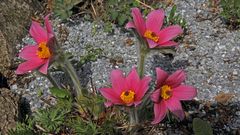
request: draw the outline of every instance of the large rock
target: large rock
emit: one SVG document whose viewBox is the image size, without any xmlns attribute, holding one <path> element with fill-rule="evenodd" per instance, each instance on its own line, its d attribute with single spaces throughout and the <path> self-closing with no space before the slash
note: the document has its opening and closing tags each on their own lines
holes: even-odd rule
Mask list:
<svg viewBox="0 0 240 135">
<path fill-rule="evenodd" d="M 15 128 L 17 120 L 18 121 L 23 121 L 25 118 L 26 114 L 30 113 L 30 107 L 29 105 L 24 98 L 21 98 L 21 96 L 14 93 L 10 90 L 5 88 L 1 88 L 0 91 L 0 134 L 6 134 L 9 129 Z"/>
<path fill-rule="evenodd" d="M 36 0 L 0 0 L 0 51 L 1 49 L 0 58 L 0 73 L 1 73 L 13 65 L 13 57 L 16 56 L 16 52 L 15 47 L 18 42 L 19 44 L 19 42 L 28 31 L 28 27 L 30 24 L 31 17 L 37 10 L 42 9 L 38 1 Z"/>
</svg>

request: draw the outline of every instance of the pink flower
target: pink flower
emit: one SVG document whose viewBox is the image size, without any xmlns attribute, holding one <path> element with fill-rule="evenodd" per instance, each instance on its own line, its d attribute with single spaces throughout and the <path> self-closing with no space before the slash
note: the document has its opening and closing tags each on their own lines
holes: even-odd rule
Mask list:
<svg viewBox="0 0 240 135">
<path fill-rule="evenodd" d="M 134 104 L 136 106 L 141 103 L 142 98 L 145 94 L 148 89 L 148 86 L 151 80 L 151 78 L 149 77 L 145 77 L 142 79 L 141 80 L 135 68 L 133 68 L 126 78 L 125 76 L 124 76 L 121 70 L 113 70 L 111 73 L 110 79 L 112 84 L 112 88 L 102 88 L 100 89 L 100 93 L 109 101 L 104 104 L 108 107 L 114 104 L 117 105 L 123 105 L 130 106 Z"/>
<path fill-rule="evenodd" d="M 49 15 L 48 15 L 44 18 L 45 22 L 46 29 L 43 28 L 38 22 L 32 21 L 32 24 L 29 32 L 30 34 L 36 42 L 36 44 L 34 45 L 29 45 L 25 46 L 19 54 L 20 57 L 26 60 L 25 62 L 21 63 L 18 67 L 16 71 L 16 74 L 23 74 L 29 71 L 31 71 L 35 69 L 38 69 L 41 73 L 46 74 L 47 74 L 47 70 L 48 68 L 49 62 L 52 56 L 52 52 L 48 43 L 48 42 L 54 35 L 52 27 L 49 21 Z"/>
<path fill-rule="evenodd" d="M 179 70 L 172 74 L 173 75 L 168 75 L 166 72 L 159 68 L 156 68 L 157 77 L 157 81 L 156 90 L 151 96 L 151 98 L 154 103 L 154 113 L 155 117 L 152 123 L 152 124 L 156 124 L 163 120 L 166 115 L 167 111 L 169 110 L 175 115 L 180 118 L 180 120 L 184 119 L 185 115 L 181 105 L 180 100 L 191 100 L 197 95 L 197 91 L 194 87 L 181 84 L 184 80 L 185 80 L 186 76 L 183 70 Z"/>
<path fill-rule="evenodd" d="M 171 40 L 180 34 L 184 32 L 183 31 L 179 25 L 174 25 L 161 29 L 164 21 L 164 12 L 162 9 L 156 10 L 151 11 L 147 16 L 146 23 L 145 21 L 141 14 L 140 10 L 137 8 L 132 8 L 132 10 L 133 22 L 129 22 L 126 24 L 126 28 L 135 28 L 139 34 L 141 36 L 146 39 L 148 43 L 150 48 L 165 46 L 173 46 L 177 45 L 177 43 Z"/>
</svg>

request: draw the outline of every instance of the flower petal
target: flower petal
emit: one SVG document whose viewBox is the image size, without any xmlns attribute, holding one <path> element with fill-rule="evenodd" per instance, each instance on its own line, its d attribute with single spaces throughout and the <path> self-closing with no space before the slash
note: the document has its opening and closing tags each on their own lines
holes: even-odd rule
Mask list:
<svg viewBox="0 0 240 135">
<path fill-rule="evenodd" d="M 135 108 L 136 107 L 142 102 L 140 101 L 135 101 L 134 104 Z"/>
<path fill-rule="evenodd" d="M 156 82 L 157 83 L 156 87 L 159 88 L 160 88 L 168 77 L 168 73 L 163 70 L 160 68 L 156 68 L 157 79 Z"/>
<path fill-rule="evenodd" d="M 120 96 L 122 92 L 122 91 L 126 89 L 126 85 L 125 81 L 126 83 L 124 76 L 123 77 L 123 73 L 122 71 L 117 69 L 118 70 L 114 70 L 111 72 L 110 79 L 112 84 L 112 88 L 113 88 L 115 93 Z"/>
<path fill-rule="evenodd" d="M 29 71 L 31 71 L 37 68 L 46 62 L 45 61 L 45 60 L 37 58 L 32 58 L 34 59 L 31 59 L 25 62 L 20 64 L 17 69 L 16 72 L 16 74 L 23 74 Z"/>
<path fill-rule="evenodd" d="M 30 30 L 30 34 L 38 44 L 42 42 L 47 42 L 48 36 L 47 38 L 47 33 L 45 29 L 42 28 L 44 27 L 41 27 L 39 23 L 34 21 L 32 21 L 32 24 Z"/>
<path fill-rule="evenodd" d="M 157 47 L 171 46 L 177 46 L 179 44 L 173 41 L 168 41 L 166 42 L 161 44 Z"/>
<path fill-rule="evenodd" d="M 160 101 L 160 89 L 158 89 L 154 91 L 151 95 L 151 100 L 156 103 L 159 103 Z"/>
<path fill-rule="evenodd" d="M 140 82 L 140 78 L 137 72 L 136 68 L 133 68 L 130 72 L 126 78 L 127 88 L 128 89 L 130 89 L 136 91 L 138 89 Z"/>
<path fill-rule="evenodd" d="M 46 15 L 44 19 L 47 32 L 48 33 L 54 34 L 53 33 L 53 29 L 51 24 L 49 20 L 50 13 L 49 15 L 48 13 L 47 17 Z"/>
<path fill-rule="evenodd" d="M 26 60 L 32 59 L 37 57 L 37 52 L 38 46 L 36 45 L 28 45 L 24 47 L 19 54 L 19 58 L 20 57 Z"/>
<path fill-rule="evenodd" d="M 41 67 L 39 70 L 41 73 L 46 74 L 47 74 L 48 67 L 49 63 L 49 59 L 47 59 L 45 64 L 42 66 Z"/>
<path fill-rule="evenodd" d="M 148 76 L 145 77 L 139 82 L 138 86 L 139 86 L 137 90 L 135 91 L 136 95 L 136 101 L 138 101 L 142 100 L 143 97 L 149 88 L 149 84 L 151 81 L 151 77 L 146 77 Z"/>
<path fill-rule="evenodd" d="M 147 29 L 152 31 L 156 33 L 158 33 L 160 30 L 163 24 L 164 16 L 165 12 L 164 14 L 164 11 L 161 9 L 157 10 L 154 10 L 149 13 L 146 20 L 146 25 Z"/>
<path fill-rule="evenodd" d="M 172 25 L 174 26 L 170 26 L 161 30 L 157 35 L 160 37 L 159 40 L 159 44 L 162 44 L 168 41 L 169 41 L 182 33 L 183 33 L 183 31 L 181 27 L 177 25 Z"/>
<path fill-rule="evenodd" d="M 167 108 L 164 102 L 160 102 L 159 104 L 154 104 L 154 116 L 155 114 L 154 120 L 150 123 L 153 124 L 157 124 L 163 120 L 166 115 L 167 109 Z"/>
<path fill-rule="evenodd" d="M 177 71 L 170 75 L 165 82 L 165 84 L 166 84 L 172 87 L 173 88 L 178 87 L 186 78 L 185 72 L 182 70 L 177 70 Z"/>
<path fill-rule="evenodd" d="M 100 88 L 99 90 L 102 95 L 109 101 L 113 103 L 121 103 L 120 96 L 115 93 L 114 89 L 110 88 Z"/>
<path fill-rule="evenodd" d="M 125 27 L 126 29 L 135 28 L 135 27 L 134 23 L 130 21 L 130 22 L 127 23 Z"/>
<path fill-rule="evenodd" d="M 106 102 L 103 104 L 107 107 L 109 107 L 113 105 L 113 103 L 109 101 L 110 102 Z"/>
<path fill-rule="evenodd" d="M 144 33 L 146 29 L 144 18 L 143 18 L 141 13 L 139 9 L 137 8 L 132 8 L 132 11 L 133 21 L 135 25 L 136 29 L 140 35 L 144 35 Z"/>
<path fill-rule="evenodd" d="M 164 101 L 168 109 L 181 120 L 183 120 L 185 116 L 185 115 L 180 102 L 179 100 L 173 97 L 169 98 L 171 99 L 165 100 Z"/>
<path fill-rule="evenodd" d="M 158 46 L 159 43 L 157 43 L 149 39 L 146 39 L 148 43 L 149 48 L 153 48 L 157 46 Z"/>
<path fill-rule="evenodd" d="M 197 92 L 196 88 L 195 88 L 191 86 L 184 85 L 180 85 L 180 86 L 173 89 L 173 97 L 174 97 L 180 100 L 191 100 L 195 97 L 197 96 Z"/>
</svg>

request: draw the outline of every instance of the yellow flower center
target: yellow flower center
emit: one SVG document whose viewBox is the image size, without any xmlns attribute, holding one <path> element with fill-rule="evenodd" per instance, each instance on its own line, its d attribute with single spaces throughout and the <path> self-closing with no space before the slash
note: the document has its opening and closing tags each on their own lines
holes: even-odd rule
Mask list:
<svg viewBox="0 0 240 135">
<path fill-rule="evenodd" d="M 136 92 L 131 91 L 130 89 L 129 91 L 125 91 L 121 93 L 120 97 L 124 103 L 128 104 L 134 101 L 135 93 Z"/>
<path fill-rule="evenodd" d="M 161 87 L 161 97 L 166 100 L 170 98 L 172 95 L 172 90 L 170 86 L 166 85 L 165 85 Z"/>
<path fill-rule="evenodd" d="M 157 34 L 149 30 L 146 30 L 144 34 L 144 37 L 152 40 L 155 42 L 158 42 L 159 40 L 159 36 L 155 35 Z"/>
<path fill-rule="evenodd" d="M 46 59 L 44 58 L 49 58 L 51 55 L 49 48 L 47 47 L 47 43 L 45 42 L 41 42 L 38 46 L 37 54 L 39 58 Z"/>
</svg>

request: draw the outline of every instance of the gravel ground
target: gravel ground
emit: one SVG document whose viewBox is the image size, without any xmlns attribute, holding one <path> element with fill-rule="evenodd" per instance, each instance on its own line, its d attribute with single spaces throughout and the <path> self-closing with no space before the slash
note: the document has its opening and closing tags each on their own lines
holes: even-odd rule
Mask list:
<svg viewBox="0 0 240 135">
<path fill-rule="evenodd" d="M 151 54 L 147 59 L 146 64 L 146 75 L 150 75 L 154 74 L 154 69 L 159 66 L 168 71 L 174 71 L 180 68 L 184 69 L 187 72 L 188 76 L 186 83 L 194 86 L 198 88 L 198 95 L 197 99 L 210 101 L 214 100 L 214 97 L 220 92 L 228 92 L 236 94 L 234 100 L 239 100 L 240 86 L 240 35 L 239 31 L 232 31 L 228 30 L 220 17 L 212 13 L 207 7 L 207 2 L 204 0 L 176 0 L 178 10 L 184 17 L 189 24 L 188 33 L 177 49 L 177 53 L 174 57 L 161 55 L 160 53 Z M 98 88 L 105 86 L 109 84 L 108 80 L 110 72 L 113 69 L 119 68 L 128 73 L 132 67 L 136 67 L 137 61 L 137 56 L 136 47 L 137 41 L 132 35 L 117 27 L 113 27 L 113 33 L 108 33 L 104 32 L 103 23 L 99 22 L 98 24 L 85 21 L 73 21 L 61 26 L 68 28 L 69 36 L 63 47 L 65 51 L 70 52 L 74 55 L 74 59 L 79 60 L 79 56 L 83 56 L 87 53 L 85 48 L 90 45 L 94 48 L 102 48 L 103 51 L 101 56 L 96 61 L 85 64 L 81 67 L 77 68 L 79 74 L 81 74 L 81 82 L 88 87 L 91 88 L 90 77 L 93 81 L 93 84 Z M 43 98 L 48 99 L 49 97 L 49 92 L 48 87 L 52 85 L 44 78 L 34 74 L 36 77 L 29 85 L 25 85 L 24 88 L 19 88 L 17 84 L 12 86 L 11 89 L 23 93 L 31 103 L 32 110 L 34 110 L 44 105 L 44 104 L 38 97 L 38 90 L 40 89 L 43 93 Z M 127 45 L 125 40 L 130 39 L 134 41 L 134 45 Z M 23 40 L 26 43 L 32 41 L 28 37 Z M 239 122 L 239 116 L 234 119 Z M 18 48 L 20 48 L 24 45 L 19 45 Z M 240 128 L 236 126 L 233 128 Z"/>
</svg>

